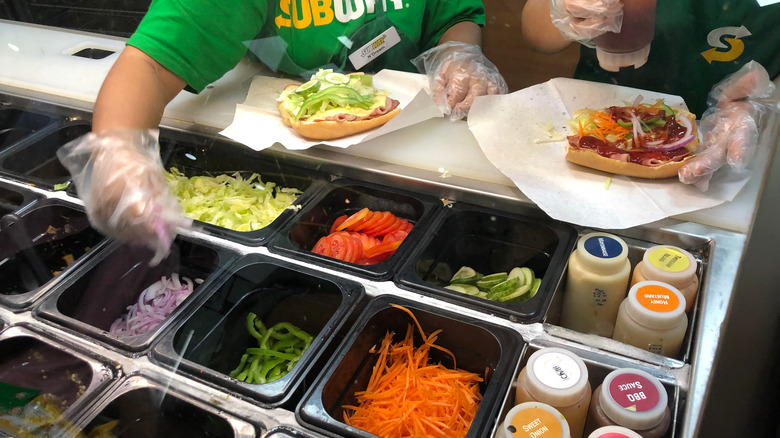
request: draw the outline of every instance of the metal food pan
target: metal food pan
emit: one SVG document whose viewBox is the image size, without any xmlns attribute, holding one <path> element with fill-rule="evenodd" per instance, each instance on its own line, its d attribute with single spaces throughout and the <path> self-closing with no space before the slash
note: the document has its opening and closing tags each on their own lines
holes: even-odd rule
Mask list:
<svg viewBox="0 0 780 438">
<path fill-rule="evenodd" d="M 491 435 L 496 438 L 502 438 L 503 434 L 498 433 L 508 412 L 516 405 L 515 398 L 516 382 L 520 372 L 525 366 L 530 356 L 537 351 L 543 348 L 554 347 L 561 348 L 573 353 L 583 360 L 588 370 L 589 381 L 592 393 L 600 385 L 608 374 L 616 369 L 623 368 L 632 368 L 646 372 L 659 380 L 667 392 L 671 421 L 670 427 L 664 437 L 669 438 L 676 436 L 683 413 L 687 396 L 687 383 L 684 379 L 688 375 L 682 374 L 682 378 L 671 370 L 652 366 L 642 362 L 614 355 L 589 348 L 547 339 L 535 339 L 529 341 L 524 350 L 513 379 L 507 392 Z"/>
<path fill-rule="evenodd" d="M 326 174 L 316 169 L 311 168 L 307 162 L 291 156 L 270 151 L 257 152 L 246 147 L 218 138 L 197 136 L 170 130 L 162 130 L 160 134 L 160 142 L 162 158 L 165 170 L 169 170 L 174 167 L 189 178 L 200 176 L 216 177 L 222 175 L 231 176 L 236 173 L 246 180 L 256 172 L 264 183 L 275 183 L 277 188 L 294 188 L 302 192 L 292 206 L 284 211 L 270 224 L 258 230 L 241 232 L 199 221 L 198 225 L 211 234 L 220 237 L 254 246 L 266 243 L 272 234 L 282 226 L 317 193 L 327 179 Z"/>
<path fill-rule="evenodd" d="M 21 141 L 53 125 L 57 120 L 53 115 L 37 112 L 30 111 L 20 106 L 4 103 L 0 99 L 0 154 Z"/>
<path fill-rule="evenodd" d="M 152 359 L 169 366 L 176 366 L 178 371 L 224 389 L 243 394 L 267 406 L 279 406 L 287 402 L 294 404 L 297 390 L 304 388 L 314 378 L 308 373 L 316 373 L 315 364 L 333 342 L 336 333 L 347 321 L 365 292 L 360 284 L 260 255 L 248 255 L 229 269 L 230 273 L 204 304 L 176 329 L 172 330 L 153 347 Z M 310 345 L 292 369 L 282 378 L 261 384 L 244 382 L 229 376 L 237 368 L 247 349 L 260 347 L 260 342 L 247 331 L 247 318 L 251 311 L 269 328 L 279 323 L 289 323 L 309 334 L 312 338 Z"/>
<path fill-rule="evenodd" d="M 378 356 L 370 352 L 374 346 L 378 346 L 388 332 L 393 333 L 394 343 L 403 339 L 410 325 L 414 331 L 415 344 L 419 345 L 421 338 L 415 324 L 408 314 L 392 305 L 400 305 L 411 311 L 427 335 L 441 329 L 435 344 L 453 353 L 455 357 L 455 363 L 450 355 L 436 348 L 430 349 L 430 362 L 466 370 L 483 376 L 484 380 L 481 385 L 482 400 L 466 437 L 482 437 L 490 431 L 500 408 L 500 403 L 509 387 L 524 344 L 519 334 L 507 327 L 499 326 L 484 320 L 453 313 L 431 304 L 426 304 L 390 295 L 380 295 L 372 300 L 352 328 L 315 383 L 306 394 L 296 410 L 296 415 L 301 423 L 316 430 L 333 436 L 366 438 L 374 435 L 343 423 L 343 406 L 356 404 L 355 392 L 365 390 Z"/>
<path fill-rule="evenodd" d="M 66 422 L 74 421 L 84 409 L 106 389 L 115 378 L 116 365 L 81 350 L 60 340 L 54 340 L 35 329 L 24 325 L 15 325 L 5 329 L 0 335 L 0 381 L 20 387 L 33 389 L 48 397 L 52 407 L 56 408 Z"/>
<path fill-rule="evenodd" d="M 347 179 L 343 179 L 334 182 L 330 185 L 282 230 L 277 235 L 269 244 L 269 249 L 274 252 L 331 268 L 337 271 L 349 273 L 377 280 L 389 279 L 394 275 L 397 265 L 406 259 L 418 241 L 425 232 L 437 210 L 442 205 L 440 200 L 431 196 L 379 185 Z M 389 211 L 397 217 L 406 219 L 415 226 L 390 258 L 380 263 L 364 265 L 350 263 L 313 253 L 311 250 L 320 238 L 327 235 L 335 219 L 343 215 L 350 215 L 364 208 L 374 211 Z"/>
<path fill-rule="evenodd" d="M 91 254 L 99 248 L 104 240 L 103 236 L 91 227 L 85 212 L 56 200 L 46 200 L 32 205 L 26 209 L 20 210 L 17 214 L 9 213 L 0 218 L 0 277 L 5 278 L 0 284 L 0 304 L 18 310 L 24 309 L 32 305 L 52 288 L 56 281 L 67 276 L 86 262 Z"/>
<path fill-rule="evenodd" d="M 697 274 L 699 278 L 699 288 L 694 305 L 688 313 L 688 325 L 681 349 L 676 357 L 667 357 L 596 335 L 585 335 L 563 327 L 557 327 L 551 332 L 556 336 L 572 339 L 583 344 L 597 347 L 656 364 L 678 368 L 691 361 L 693 342 L 695 338 L 703 295 L 707 288 L 710 255 L 715 248 L 716 242 L 709 237 L 649 228 L 639 227 L 625 230 L 603 230 L 579 229 L 580 236 L 595 231 L 605 231 L 616 235 L 625 241 L 629 249 L 629 259 L 632 269 L 641 261 L 646 249 L 656 245 L 673 245 L 686 250 L 692 254 L 697 263 Z M 547 323 L 559 326 L 561 305 L 566 285 L 566 276 L 565 272 L 548 315 Z"/>
<path fill-rule="evenodd" d="M 71 275 L 35 309 L 36 317 L 56 324 L 114 347 L 127 354 L 135 354 L 149 347 L 152 341 L 181 315 L 197 307 L 209 286 L 222 271 L 222 267 L 236 257 L 226 249 L 180 236 L 173 242 L 170 255 L 156 266 L 148 266 L 153 254 L 146 248 L 115 243 L 97 256 L 87 265 L 83 266 Z M 142 293 L 149 286 L 159 281 L 164 276 L 170 279 L 173 273 L 178 274 L 181 282 L 187 277 L 194 282 L 193 292 L 182 302 L 156 327 L 142 334 L 131 336 L 118 336 L 110 333 L 112 323 L 127 313 L 128 307 L 138 303 Z"/>
<path fill-rule="evenodd" d="M 427 238 L 418 244 L 418 252 L 411 257 L 395 279 L 400 286 L 413 290 L 418 290 L 467 307 L 481 308 L 492 313 L 505 316 L 514 321 L 527 323 L 542 321 L 558 286 L 569 255 L 576 241 L 576 230 L 567 224 L 552 220 L 529 209 L 516 213 L 493 210 L 463 203 L 454 203 L 445 208 L 429 232 Z M 452 277 L 462 266 L 469 266 L 484 275 L 501 272 L 509 272 L 516 267 L 529 267 L 541 281 L 537 294 L 526 301 L 513 304 L 505 304 L 446 289 Z"/>
<path fill-rule="evenodd" d="M 70 173 L 60 162 L 56 154 L 57 150 L 63 145 L 84 135 L 91 131 L 91 123 L 80 119 L 69 119 L 57 125 L 55 129 L 48 130 L 44 133 L 28 138 L 9 149 L 0 159 L 0 171 L 16 179 L 48 189 L 54 189 L 55 186 L 69 182 L 71 178 Z"/>
<path fill-rule="evenodd" d="M 217 438 L 247 438 L 259 436 L 259 432 L 254 425 L 221 410 L 210 403 L 195 398 L 181 391 L 176 382 L 167 382 L 140 374 L 134 374 L 126 377 L 98 402 L 92 405 L 80 421 L 83 433 L 88 434 L 101 425 L 111 430 L 113 436 L 117 438 L 128 437 L 160 438 L 205 436 Z M 108 424 L 116 422 L 113 428 Z"/>
<path fill-rule="evenodd" d="M 42 198 L 41 196 L 20 187 L 14 186 L 0 181 L 0 216 L 11 213 L 15 213 Z"/>
</svg>

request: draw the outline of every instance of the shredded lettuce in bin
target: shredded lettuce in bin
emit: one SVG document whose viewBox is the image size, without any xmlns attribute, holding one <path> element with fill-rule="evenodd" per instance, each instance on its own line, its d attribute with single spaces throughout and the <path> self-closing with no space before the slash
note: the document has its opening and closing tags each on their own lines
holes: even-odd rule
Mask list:
<svg viewBox="0 0 780 438">
<path fill-rule="evenodd" d="M 287 208 L 296 208 L 291 206 L 302 192 L 298 189 L 278 187 L 274 182 L 263 182 L 260 175 L 256 173 L 245 179 L 238 173 L 232 175 L 220 175 L 215 177 L 201 176 L 188 177 L 175 168 L 164 173 L 173 193 L 177 196 L 186 217 L 236 231 L 243 232 L 258 230 L 270 224 Z"/>
</svg>

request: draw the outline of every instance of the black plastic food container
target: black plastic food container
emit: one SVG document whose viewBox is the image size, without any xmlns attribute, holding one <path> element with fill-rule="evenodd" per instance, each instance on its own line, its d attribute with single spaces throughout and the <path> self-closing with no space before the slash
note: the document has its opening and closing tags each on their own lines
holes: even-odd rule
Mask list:
<svg viewBox="0 0 780 438">
<path fill-rule="evenodd" d="M 234 254 L 218 247 L 214 247 L 181 236 L 173 242 L 170 255 L 153 268 L 148 263 L 152 256 L 151 251 L 142 247 L 114 244 L 98 256 L 87 266 L 81 268 L 66 279 L 57 290 L 46 298 L 34 311 L 37 316 L 94 338 L 127 352 L 137 352 L 146 349 L 155 337 L 184 312 L 197 306 L 204 291 L 221 271 L 221 267 L 235 258 Z M 137 336 L 114 336 L 109 331 L 113 322 L 127 313 L 127 307 L 136 304 L 146 288 L 159 281 L 164 276 L 170 279 L 173 273 L 177 273 L 183 285 L 185 276 L 194 282 L 193 292 L 157 327 Z M 204 280 L 200 284 L 196 279 Z"/>
<path fill-rule="evenodd" d="M 56 153 L 61 146 L 90 132 L 91 124 L 81 120 L 70 120 L 45 135 L 31 137 L 19 143 L 7 151 L 0 160 L 0 170 L 17 179 L 48 189 L 52 189 L 57 185 L 66 183 L 71 180 L 70 172 L 60 163 Z"/>
<path fill-rule="evenodd" d="M 10 185 L 11 184 L 0 183 L 0 216 L 10 213 L 14 213 L 16 212 L 40 198 L 40 196 L 21 188 Z"/>
<path fill-rule="evenodd" d="M 51 116 L 26 110 L 15 106 L 8 106 L 0 108 L 0 153 L 19 142 L 52 124 L 54 120 Z"/>
<path fill-rule="evenodd" d="M 569 256 L 577 237 L 576 230 L 567 224 L 552 220 L 530 210 L 516 213 L 500 212 L 469 204 L 455 203 L 449 208 L 445 208 L 425 240 L 419 244 L 418 250 L 403 267 L 395 280 L 400 286 L 414 290 L 422 290 L 443 299 L 471 307 L 480 307 L 498 315 L 503 315 L 520 322 L 537 322 L 543 319 L 561 279 Z M 535 276 L 542 279 L 538 292 L 529 300 L 512 304 L 504 304 L 446 289 L 452 277 L 462 266 L 469 266 L 484 275 L 501 272 L 509 272 L 515 267 L 530 267 L 534 272 Z"/>
<path fill-rule="evenodd" d="M 102 235 L 92 228 L 85 213 L 57 201 L 46 201 L 14 213 L 8 213 L 0 217 L 0 279 L 0 303 L 12 308 L 21 309 L 28 307 L 52 288 L 55 282 L 80 266 L 88 259 L 87 255 L 93 253 L 104 239 Z"/>
<path fill-rule="evenodd" d="M 347 272 L 378 280 L 384 280 L 392 277 L 396 266 L 405 259 L 424 233 L 426 227 L 437 210 L 442 204 L 437 198 L 373 184 L 348 180 L 339 180 L 331 186 L 330 190 L 311 202 L 309 206 L 275 237 L 269 245 L 271 251 L 325 265 L 343 272 Z M 392 256 L 383 262 L 371 265 L 362 265 L 350 263 L 313 253 L 311 250 L 321 237 L 328 235 L 334 220 L 343 215 L 348 216 L 366 207 L 372 211 L 389 211 L 397 217 L 408 220 L 415 226 Z"/>
<path fill-rule="evenodd" d="M 591 387 L 591 391 L 595 391 L 609 373 L 619 368 L 631 368 L 643 371 L 657 378 L 666 390 L 671 418 L 671 424 L 664 438 L 671 438 L 675 436 L 678 423 L 685 405 L 687 393 L 679 383 L 673 374 L 658 368 L 634 360 L 607 355 L 603 352 L 582 348 L 575 345 L 561 343 L 553 341 L 531 340 L 525 349 L 513 380 L 516 381 L 520 371 L 525 367 L 528 360 L 532 354 L 543 348 L 555 347 L 564 349 L 578 356 L 585 364 L 588 371 L 588 379 Z M 517 403 L 515 399 L 515 388 L 507 393 L 496 426 L 496 430 L 500 429 L 507 414 Z M 497 432 L 496 436 L 504 436 Z"/>
<path fill-rule="evenodd" d="M 310 163 L 292 156 L 268 151 L 256 152 L 244 146 L 218 139 L 197 136 L 170 130 L 163 130 L 160 135 L 161 152 L 165 170 L 175 168 L 189 178 L 200 176 L 214 177 L 239 173 L 243 179 L 247 179 L 254 173 L 258 173 L 263 183 L 275 183 L 278 188 L 297 188 L 301 193 L 292 206 L 284 211 L 270 224 L 258 230 L 242 232 L 198 221 L 198 225 L 211 234 L 250 245 L 261 245 L 268 241 L 269 237 L 288 220 L 316 193 L 326 179 L 323 173 L 311 167 Z"/>
<path fill-rule="evenodd" d="M 360 284 L 259 255 L 249 255 L 237 262 L 226 279 L 202 306 L 179 327 L 171 331 L 153 347 L 153 359 L 169 366 L 177 365 L 179 371 L 229 390 L 245 394 L 265 405 L 279 405 L 289 400 L 297 389 L 309 381 L 307 374 L 323 351 L 333 340 L 335 334 L 348 318 L 363 294 L 363 289 Z M 278 323 L 290 323 L 312 336 L 313 340 L 296 365 L 281 379 L 263 384 L 250 384 L 230 377 L 230 372 L 236 369 L 247 348 L 257 348 L 260 343 L 247 331 L 247 317 L 251 311 L 269 328 Z"/>
<path fill-rule="evenodd" d="M 109 395 L 93 406 L 82 422 L 87 425 L 82 428 L 85 434 L 92 432 L 97 428 L 117 420 L 110 436 L 121 438 L 143 438 L 200 437 L 225 438 L 247 438 L 260 436 L 260 432 L 254 426 L 207 403 L 180 392 L 176 385 L 139 374 L 134 374 L 124 379 Z"/>
<path fill-rule="evenodd" d="M 52 341 L 36 330 L 22 325 L 17 325 L 8 328 L 0 334 L 0 381 L 18 387 L 31 389 L 47 397 L 50 403 L 68 420 L 74 420 L 85 407 L 97 397 L 113 380 L 116 365 L 81 352 L 78 348 L 63 341 Z"/>
<path fill-rule="evenodd" d="M 427 335 L 436 330 L 444 330 L 437 336 L 436 345 L 447 349 L 455 355 L 458 368 L 473 372 L 485 377 L 481 390 L 483 399 L 466 437 L 484 437 L 491 430 L 511 381 L 524 344 L 520 335 L 509 328 L 434 307 L 434 306 L 387 295 L 382 295 L 371 301 L 312 388 L 307 393 L 295 412 L 300 422 L 323 432 L 342 437 L 370 437 L 374 435 L 342 423 L 344 404 L 356 404 L 354 393 L 365 389 L 377 359 L 376 355 L 369 353 L 372 347 L 380 345 L 387 332 L 393 332 L 395 343 L 404 338 L 409 323 L 415 327 L 412 318 L 402 310 L 390 306 L 394 304 L 405 307 L 413 313 Z M 453 366 L 450 356 L 432 347 L 429 361 L 449 367 Z M 415 345 L 419 345 L 420 339 L 419 333 L 415 328 Z"/>
</svg>

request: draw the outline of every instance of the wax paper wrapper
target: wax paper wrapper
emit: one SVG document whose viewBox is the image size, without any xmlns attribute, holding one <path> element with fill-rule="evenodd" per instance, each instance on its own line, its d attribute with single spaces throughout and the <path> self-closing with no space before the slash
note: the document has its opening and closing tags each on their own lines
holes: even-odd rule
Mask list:
<svg viewBox="0 0 780 438">
<path fill-rule="evenodd" d="M 254 77 L 244 103 L 237 105 L 233 123 L 220 133 L 257 151 L 270 147 L 277 142 L 290 150 L 300 150 L 323 144 L 335 147 L 344 148 L 432 118 L 444 116 L 428 94 L 428 80 L 426 75 L 389 70 L 382 70 L 373 76 L 374 88 L 389 90 L 391 98 L 398 100 L 402 111 L 384 125 L 371 130 L 334 140 L 310 140 L 300 136 L 292 129 L 284 125 L 278 111 L 276 100 L 283 89 L 288 85 L 296 82 L 289 79 L 259 75 Z"/>
<path fill-rule="evenodd" d="M 568 122 L 575 110 L 585 108 L 601 109 L 609 106 L 631 104 L 640 95 L 646 103 L 661 98 L 669 105 L 685 107 L 682 97 L 631 88 L 565 78 L 556 78 L 546 82 L 507 95 L 478 97 L 471 108 L 468 125 L 486 156 L 497 168 L 513 181 L 518 188 L 552 218 L 584 226 L 606 229 L 622 229 L 637 226 L 680 214 L 711 207 L 733 199 L 749 180 L 749 172 L 737 172 L 732 169 L 722 169 L 713 176 L 708 191 L 702 192 L 693 186 L 680 183 L 677 178 L 652 180 L 614 175 L 572 164 L 564 159 L 566 143 L 565 136 L 569 134 Z"/>
</svg>

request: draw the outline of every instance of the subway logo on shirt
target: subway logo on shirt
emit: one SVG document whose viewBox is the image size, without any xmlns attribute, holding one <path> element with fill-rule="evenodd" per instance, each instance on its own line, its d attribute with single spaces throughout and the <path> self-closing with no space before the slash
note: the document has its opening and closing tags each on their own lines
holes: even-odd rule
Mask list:
<svg viewBox="0 0 780 438">
<path fill-rule="evenodd" d="M 376 0 L 279 0 L 279 8 L 282 12 L 274 18 L 277 28 L 291 28 L 302 29 L 312 26 L 324 26 L 333 22 L 334 18 L 339 22 L 344 23 L 359 19 L 366 14 L 373 14 Z M 384 10 L 388 10 L 388 3 L 393 10 L 399 10 L 404 8 L 403 0 L 382 0 Z"/>
</svg>

